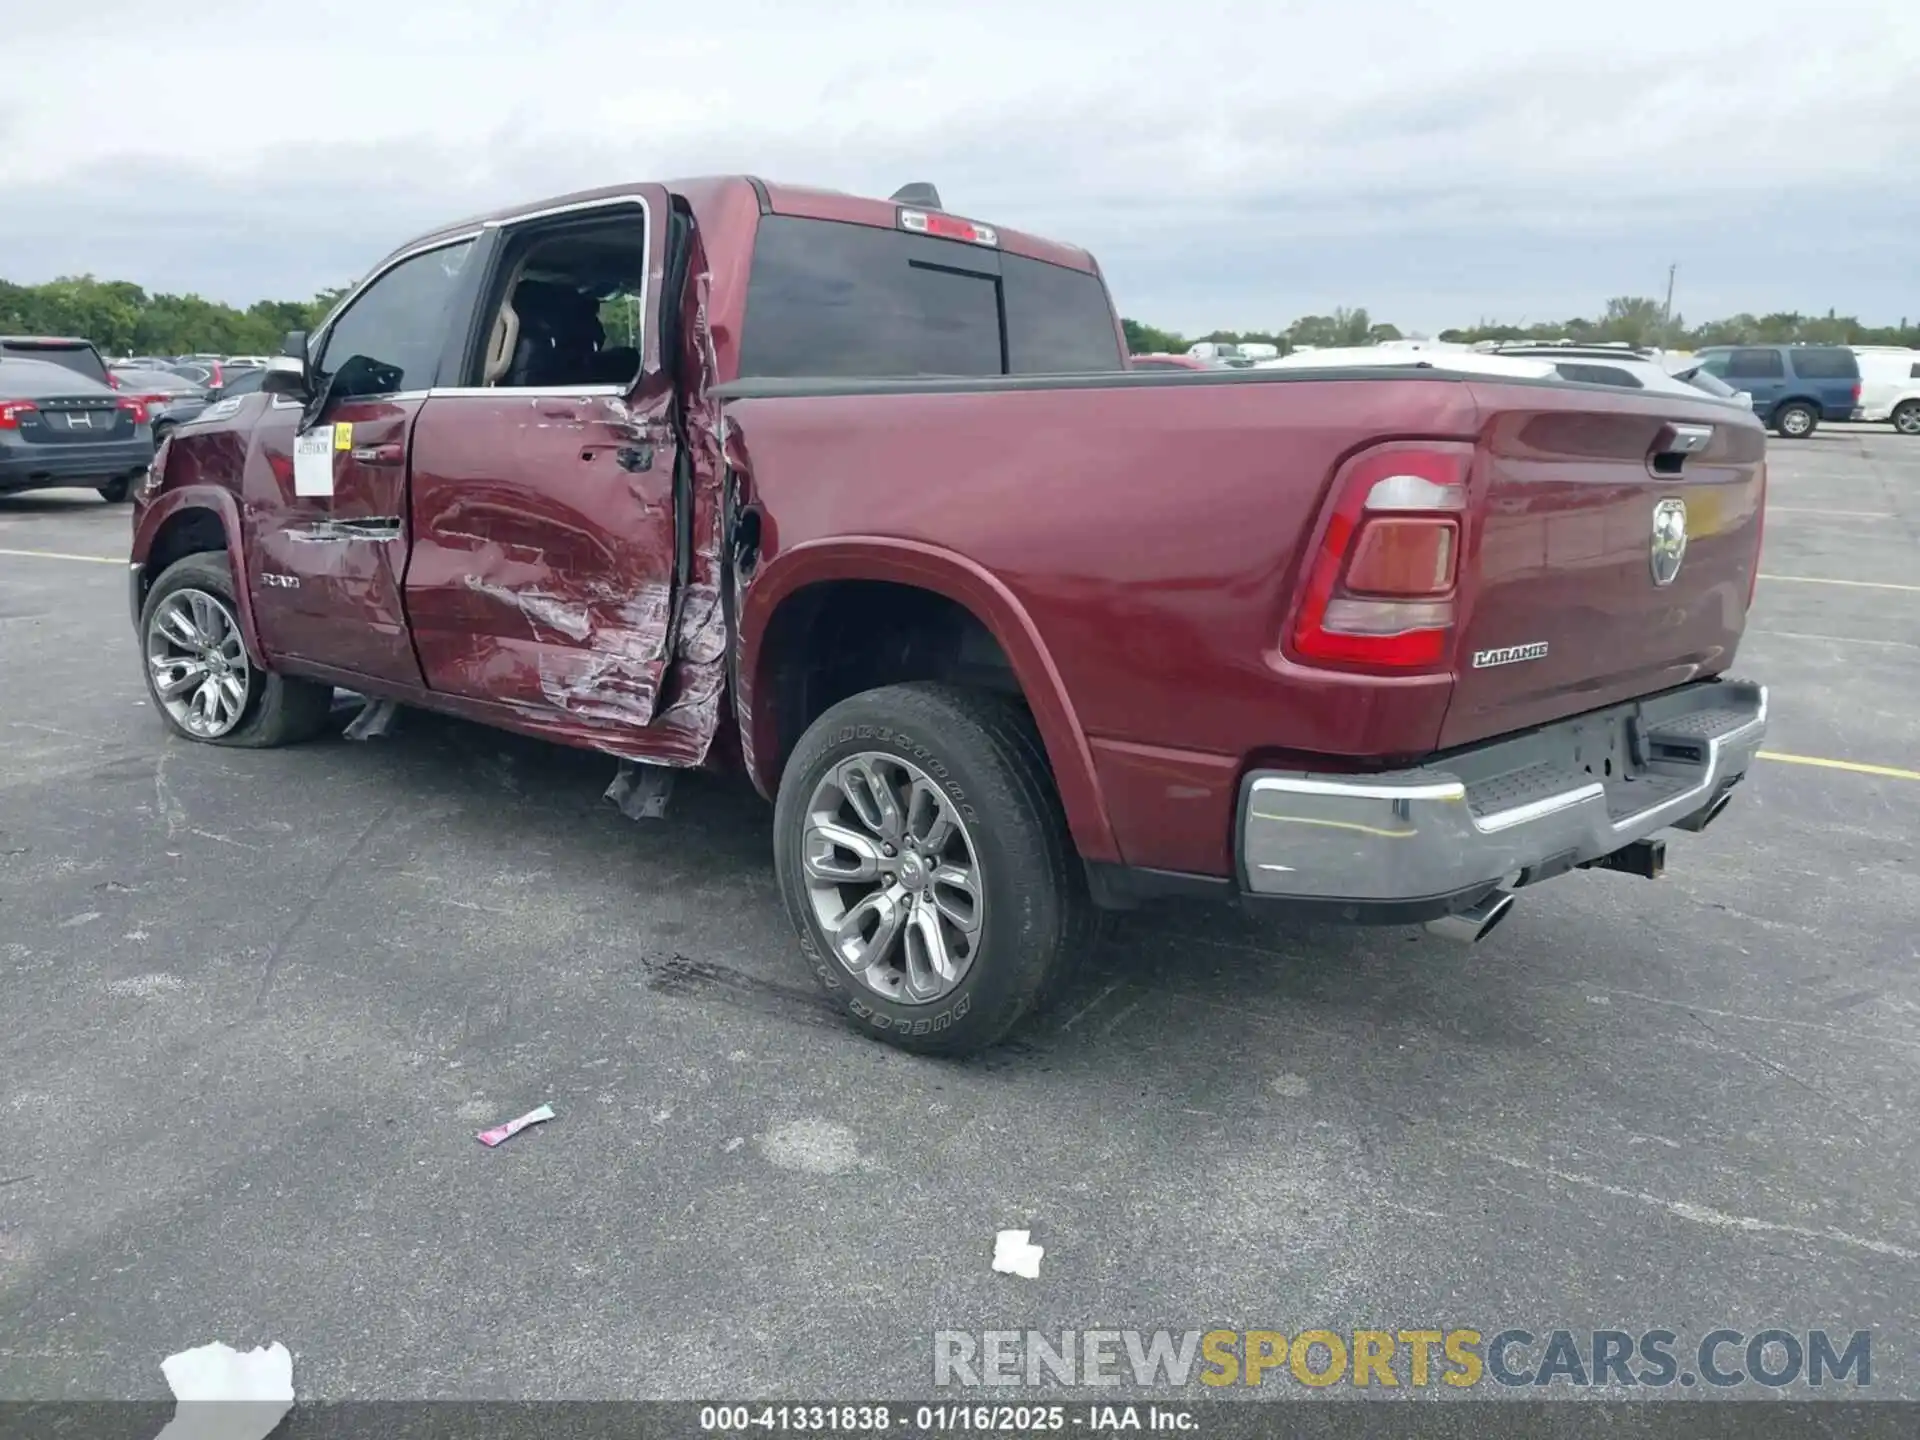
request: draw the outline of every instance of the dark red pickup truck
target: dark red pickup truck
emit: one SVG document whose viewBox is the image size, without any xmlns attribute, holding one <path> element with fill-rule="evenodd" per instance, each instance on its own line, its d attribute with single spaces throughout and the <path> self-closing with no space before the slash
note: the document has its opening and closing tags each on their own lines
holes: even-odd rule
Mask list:
<svg viewBox="0 0 1920 1440">
<path fill-rule="evenodd" d="M 1657 874 L 1664 828 L 1699 829 L 1718 814 L 1765 732 L 1765 691 L 1725 677 L 1752 597 L 1764 506 L 1764 432 L 1750 413 L 1703 398 L 1414 368 L 1132 373 L 1100 271 L 1084 251 L 948 215 L 924 192 L 882 202 L 737 178 L 613 188 L 455 224 L 395 251 L 269 373 L 267 392 L 220 403 L 172 435 L 137 495 L 131 599 L 155 705 L 189 739 L 259 747 L 316 735 L 336 686 L 609 753 L 646 783 L 679 766 L 740 765 L 773 809 L 778 878 L 810 967 L 858 1024 L 908 1047 L 959 1054 L 991 1043 L 1049 996 L 1089 941 L 1093 914 L 1159 894 L 1215 895 L 1353 922 L 1414 922 L 1473 939 L 1503 915 L 1513 890 L 1586 865 Z"/>
</svg>

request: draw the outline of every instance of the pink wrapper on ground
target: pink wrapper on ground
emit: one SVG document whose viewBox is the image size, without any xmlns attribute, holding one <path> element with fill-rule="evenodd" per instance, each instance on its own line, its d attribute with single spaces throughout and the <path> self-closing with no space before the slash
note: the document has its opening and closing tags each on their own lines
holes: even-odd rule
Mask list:
<svg viewBox="0 0 1920 1440">
<path fill-rule="evenodd" d="M 478 1133 L 477 1138 L 482 1144 L 490 1148 L 497 1146 L 522 1130 L 534 1124 L 553 1119 L 555 1115 L 549 1103 L 522 1116 L 503 1124 Z"/>
</svg>

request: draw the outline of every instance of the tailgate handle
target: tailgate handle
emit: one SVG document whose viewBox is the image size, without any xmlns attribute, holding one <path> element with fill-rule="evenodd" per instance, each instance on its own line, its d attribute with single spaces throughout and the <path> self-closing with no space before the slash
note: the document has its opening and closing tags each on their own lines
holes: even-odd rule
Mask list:
<svg viewBox="0 0 1920 1440">
<path fill-rule="evenodd" d="M 1680 473 L 1686 456 L 1704 452 L 1711 445 L 1714 432 L 1711 425 L 1670 422 L 1662 426 L 1651 454 L 1651 467 L 1655 474 L 1672 475 Z"/>
</svg>

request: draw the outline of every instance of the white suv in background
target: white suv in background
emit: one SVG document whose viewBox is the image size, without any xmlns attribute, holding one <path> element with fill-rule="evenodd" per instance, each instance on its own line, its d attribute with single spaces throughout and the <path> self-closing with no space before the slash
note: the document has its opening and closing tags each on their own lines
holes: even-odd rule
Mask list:
<svg viewBox="0 0 1920 1440">
<path fill-rule="evenodd" d="M 1859 407 L 1854 418 L 1869 422 L 1891 422 L 1896 430 L 1905 435 L 1920 436 L 1920 350 L 1893 347 L 1853 346 L 1862 378 Z"/>
</svg>

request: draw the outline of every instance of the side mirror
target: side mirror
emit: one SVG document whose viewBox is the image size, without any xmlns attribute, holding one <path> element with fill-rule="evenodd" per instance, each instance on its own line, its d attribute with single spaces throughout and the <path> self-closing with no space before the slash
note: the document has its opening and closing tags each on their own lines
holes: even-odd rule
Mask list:
<svg viewBox="0 0 1920 1440">
<path fill-rule="evenodd" d="M 281 355 L 270 358 L 262 376 L 260 388 L 266 393 L 304 400 L 309 396 L 309 382 L 306 362 L 302 356 Z"/>
</svg>

